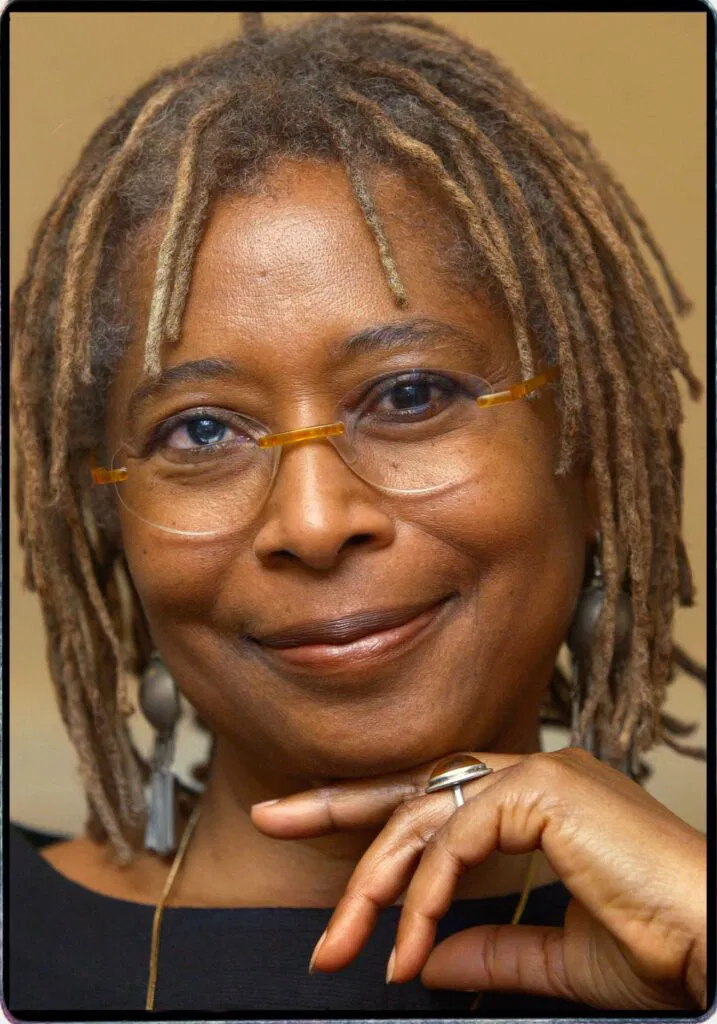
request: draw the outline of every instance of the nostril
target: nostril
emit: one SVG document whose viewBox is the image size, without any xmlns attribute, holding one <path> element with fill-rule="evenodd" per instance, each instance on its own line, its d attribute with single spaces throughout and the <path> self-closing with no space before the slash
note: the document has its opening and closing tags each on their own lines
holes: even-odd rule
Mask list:
<svg viewBox="0 0 717 1024">
<path fill-rule="evenodd" d="M 357 534 L 352 536 L 344 543 L 343 547 L 350 546 L 357 546 L 373 540 L 373 535 L 369 533 L 364 533 L 362 534 Z"/>
</svg>

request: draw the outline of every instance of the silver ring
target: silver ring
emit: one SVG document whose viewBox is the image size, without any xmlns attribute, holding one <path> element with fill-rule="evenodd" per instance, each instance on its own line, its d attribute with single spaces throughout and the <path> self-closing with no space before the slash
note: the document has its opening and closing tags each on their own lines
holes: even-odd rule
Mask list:
<svg viewBox="0 0 717 1024">
<path fill-rule="evenodd" d="M 489 774 L 495 770 L 471 754 L 457 754 L 444 759 L 435 766 L 425 789 L 426 794 L 449 788 L 453 790 L 454 800 L 457 808 L 466 803 L 461 784 Z"/>
</svg>

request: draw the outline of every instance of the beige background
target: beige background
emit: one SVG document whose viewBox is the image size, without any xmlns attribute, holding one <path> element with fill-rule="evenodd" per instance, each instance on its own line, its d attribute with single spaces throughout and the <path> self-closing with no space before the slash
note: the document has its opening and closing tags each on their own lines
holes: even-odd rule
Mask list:
<svg viewBox="0 0 717 1024">
<path fill-rule="evenodd" d="M 684 338 L 698 374 L 706 374 L 705 273 L 706 13 L 437 13 L 434 19 L 497 54 L 562 113 L 583 125 L 641 206 L 696 308 L 684 326 Z M 236 13 L 156 13 L 11 12 L 11 150 L 10 155 L 11 285 L 17 283 L 35 226 L 70 169 L 88 135 L 126 95 L 158 68 L 233 37 L 240 28 Z M 10 569 L 10 809 L 13 819 L 40 827 L 72 832 L 82 826 L 83 808 L 72 749 L 62 730 L 45 664 L 43 631 L 36 599 L 22 590 L 14 517 Z M 702 661 L 706 650 L 706 427 L 704 402 L 687 406 L 684 439 L 686 454 L 685 532 L 698 590 L 698 607 L 678 612 L 677 640 Z M 705 829 L 705 766 L 660 747 L 650 756 L 657 772 L 648 789 L 694 827 Z M 671 689 L 667 709 L 701 724 L 693 742 L 705 742 L 704 689 L 694 681 L 681 678 Z M 180 765 L 192 758 L 199 740 L 186 728 L 180 739 Z M 546 729 L 545 747 L 551 749 L 565 744 L 564 733 Z M 269 14 L 269 22 L 295 19 L 303 14 Z M 142 746 L 148 733 L 139 726 Z"/>
</svg>

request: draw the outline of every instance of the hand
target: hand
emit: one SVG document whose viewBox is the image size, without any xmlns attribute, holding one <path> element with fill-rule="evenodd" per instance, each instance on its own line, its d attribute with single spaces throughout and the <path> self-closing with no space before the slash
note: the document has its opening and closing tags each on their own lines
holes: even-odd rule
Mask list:
<svg viewBox="0 0 717 1024">
<path fill-rule="evenodd" d="M 495 772 L 463 785 L 466 805 L 456 809 L 451 790 L 425 795 L 424 789 L 435 762 L 411 771 L 326 786 L 252 808 L 252 821 L 262 832 L 277 838 L 293 839 L 386 824 L 357 865 L 314 954 L 314 969 L 336 971 L 351 963 L 368 939 L 381 909 L 393 904 L 405 892 L 394 950 L 392 982 L 405 982 L 419 974 L 427 988 L 520 991 L 585 1003 L 602 1009 L 706 1009 L 706 839 L 628 778 L 576 747 L 555 752 L 524 755 L 478 754 Z M 497 851 L 519 855 L 539 848 L 571 894 L 563 928 L 520 925 L 480 926 L 454 934 L 433 949 L 437 923 L 449 908 L 460 877 Z"/>
</svg>

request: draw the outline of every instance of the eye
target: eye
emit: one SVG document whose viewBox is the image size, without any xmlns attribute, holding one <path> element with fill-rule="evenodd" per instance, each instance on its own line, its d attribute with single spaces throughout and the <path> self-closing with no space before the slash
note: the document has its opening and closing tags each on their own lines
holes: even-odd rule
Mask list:
<svg viewBox="0 0 717 1024">
<path fill-rule="evenodd" d="M 227 425 L 213 417 L 207 416 L 202 416 L 188 420 L 174 428 L 164 440 L 168 447 L 183 448 L 190 448 L 201 447 L 218 444 L 225 440 L 229 430 Z"/>
<path fill-rule="evenodd" d="M 415 372 L 381 382 L 369 395 L 366 410 L 372 418 L 389 419 L 396 421 L 424 419 L 437 415 L 463 393 L 460 383 L 448 377 L 432 374 Z"/>
<path fill-rule="evenodd" d="M 194 409 L 170 418 L 159 425 L 145 446 L 144 457 L 159 454 L 174 460 L 192 457 L 197 458 L 236 451 L 240 447 L 254 446 L 254 432 L 241 418 L 226 411 Z"/>
</svg>

